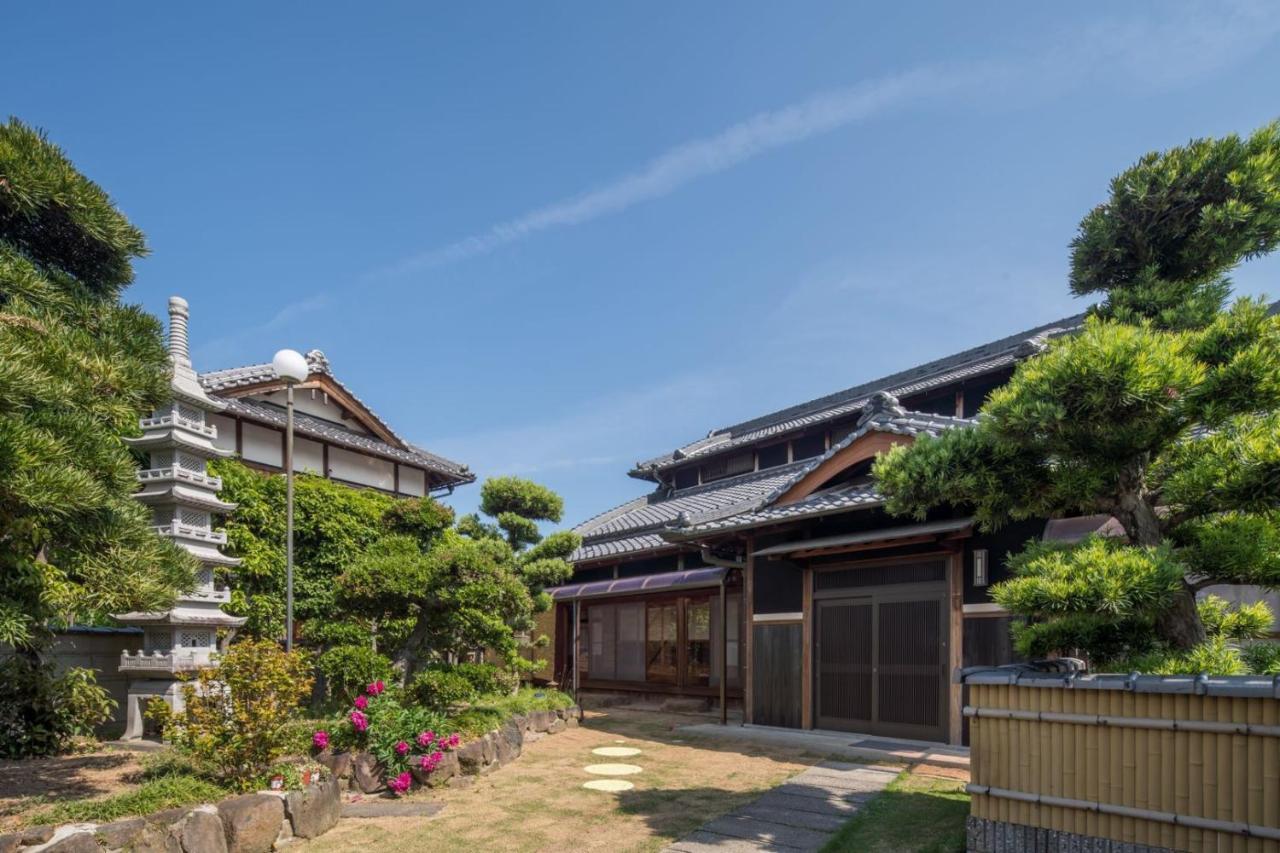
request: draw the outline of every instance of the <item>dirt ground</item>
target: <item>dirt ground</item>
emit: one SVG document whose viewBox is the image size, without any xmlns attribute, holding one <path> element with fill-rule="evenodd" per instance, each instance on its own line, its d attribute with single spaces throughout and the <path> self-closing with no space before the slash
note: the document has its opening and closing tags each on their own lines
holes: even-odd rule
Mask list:
<svg viewBox="0 0 1280 853">
<path fill-rule="evenodd" d="M 589 714 L 584 726 L 529 744 L 516 762 L 476 781 L 473 787 L 416 793 L 410 799 L 429 799 L 445 804 L 444 812 L 433 818 L 345 819 L 331 832 L 302 848 L 307 853 L 354 850 L 439 851 L 542 851 L 589 850 L 634 851 L 657 850 L 709 820 L 755 798 L 826 755 L 719 740 L 696 740 L 673 729 L 705 718 L 613 709 Z M 582 783 L 599 777 L 586 773 L 585 765 L 619 761 L 640 766 L 643 772 L 624 778 L 635 783 L 634 790 L 615 794 L 582 789 Z M 600 758 L 590 750 L 604 746 L 631 746 L 642 751 L 632 758 Z"/>
<path fill-rule="evenodd" d="M 0 759 L 0 834 L 13 828 L 21 815 L 29 809 L 63 800 L 99 797 L 119 792 L 130 787 L 141 769 L 138 753 L 123 750 L 102 750 L 90 753 L 20 761 Z"/>
</svg>

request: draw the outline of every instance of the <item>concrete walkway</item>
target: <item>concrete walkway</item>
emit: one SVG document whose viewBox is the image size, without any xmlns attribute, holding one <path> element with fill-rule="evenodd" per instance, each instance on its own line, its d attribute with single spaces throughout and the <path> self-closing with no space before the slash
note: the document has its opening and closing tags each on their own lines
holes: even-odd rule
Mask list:
<svg viewBox="0 0 1280 853">
<path fill-rule="evenodd" d="M 752 802 L 705 824 L 701 828 L 665 849 L 664 853 L 738 853 L 748 851 L 816 851 L 869 800 L 896 778 L 901 771 L 827 761 L 805 770 Z"/>
<path fill-rule="evenodd" d="M 821 730 L 804 730 L 752 725 L 721 725 L 712 723 L 681 726 L 676 731 L 707 737 L 802 749 L 814 754 L 846 759 L 878 761 L 916 765 L 921 764 L 968 771 L 970 763 L 968 749 L 933 743 Z"/>
</svg>

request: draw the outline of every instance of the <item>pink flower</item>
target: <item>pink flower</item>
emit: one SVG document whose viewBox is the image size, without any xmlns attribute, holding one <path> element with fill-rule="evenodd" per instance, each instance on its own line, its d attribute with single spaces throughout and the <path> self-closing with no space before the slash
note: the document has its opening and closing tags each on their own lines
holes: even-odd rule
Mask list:
<svg viewBox="0 0 1280 853">
<path fill-rule="evenodd" d="M 412 780 L 411 774 L 406 771 L 393 778 L 388 780 L 387 785 L 395 794 L 403 794 L 408 790 L 411 784 Z"/>
<path fill-rule="evenodd" d="M 318 731 L 314 732 L 312 740 L 313 745 L 316 749 L 323 750 L 328 747 L 330 738 L 328 732 L 319 729 Z"/>
<path fill-rule="evenodd" d="M 381 680 L 377 680 L 367 686 L 367 692 L 372 696 L 379 696 L 385 689 L 385 683 Z"/>
<path fill-rule="evenodd" d="M 361 711 L 357 710 L 351 713 L 350 718 L 352 724 L 357 732 L 362 733 L 368 729 L 368 719 Z"/>
<path fill-rule="evenodd" d="M 401 756 L 405 755 L 409 750 L 409 744 L 403 740 L 396 743 L 394 748 L 397 754 Z"/>
<path fill-rule="evenodd" d="M 416 741 L 420 747 L 425 748 L 430 746 L 433 741 L 437 738 L 433 731 L 428 730 L 420 733 L 417 737 Z"/>
<path fill-rule="evenodd" d="M 420 768 L 428 772 L 433 771 L 439 764 L 443 756 L 442 752 L 437 752 L 422 755 L 419 762 Z"/>
<path fill-rule="evenodd" d="M 356 708 L 362 711 L 368 708 L 368 697 L 361 695 L 354 700 L 354 704 Z"/>
<path fill-rule="evenodd" d="M 456 748 L 460 743 L 460 735 L 455 732 L 448 737 L 446 745 L 450 748 Z"/>
</svg>

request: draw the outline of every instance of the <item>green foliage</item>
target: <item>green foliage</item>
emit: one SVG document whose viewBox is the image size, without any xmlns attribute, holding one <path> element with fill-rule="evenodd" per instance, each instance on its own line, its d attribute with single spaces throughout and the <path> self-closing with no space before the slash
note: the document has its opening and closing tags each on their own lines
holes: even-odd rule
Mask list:
<svg viewBox="0 0 1280 853">
<path fill-rule="evenodd" d="M 873 469 L 891 512 L 923 518 L 937 506 L 964 507 L 988 531 L 1013 520 L 1097 513 L 1113 515 L 1124 528 L 1125 540 L 1111 545 L 1087 543 L 1055 553 L 1034 546 L 1015 560 L 1016 578 L 992 589 L 992 596 L 1029 620 L 1015 631 L 1019 647 L 1034 655 L 1072 649 L 1100 661 L 1168 648 L 1178 655 L 1202 654 L 1222 668 L 1230 662 L 1201 649 L 1207 635 L 1193 598 L 1197 590 L 1220 582 L 1280 586 L 1280 322 L 1261 301 L 1242 299 L 1224 311 L 1228 271 L 1242 260 L 1273 250 L 1280 242 L 1280 124 L 1270 125 L 1249 138 L 1205 140 L 1145 158 L 1113 182 L 1111 199 L 1085 217 L 1073 245 L 1071 289 L 1078 294 L 1103 293 L 1107 299 L 1076 333 L 1050 340 L 1041 353 L 1020 363 L 1010 381 L 987 399 L 977 426 L 893 449 Z"/>
<path fill-rule="evenodd" d="M 101 798 L 70 800 L 56 804 L 50 809 L 31 816 L 30 824 L 50 825 L 74 822 L 105 823 L 128 817 L 149 815 L 162 810 L 218 801 L 229 793 L 228 789 L 200 776 L 174 773 L 147 779 L 138 787 L 123 793 Z"/>
<path fill-rule="evenodd" d="M 479 693 L 474 684 L 462 674 L 445 667 L 434 667 L 418 672 L 414 677 L 409 689 L 414 701 L 423 706 L 440 712 L 444 712 L 455 706 L 468 702 L 477 697 Z"/>
<path fill-rule="evenodd" d="M 161 609 L 170 605 L 177 590 L 193 585 L 192 562 L 177 546 L 150 533 L 148 512 L 130 497 L 137 487 L 135 460 L 120 438 L 137 431 L 137 420 L 167 398 L 169 367 L 157 321 L 136 307 L 119 304 L 118 296 L 132 279 L 132 260 L 146 252 L 142 234 L 116 209 L 104 191 L 79 173 L 63 153 L 39 134 L 14 119 L 0 126 L 0 641 L 35 659 L 48 641 L 50 624 L 101 619 L 112 612 Z"/>
<path fill-rule="evenodd" d="M 173 713 L 163 701 L 155 698 L 146 711 L 160 725 L 167 739 L 186 754 L 201 771 L 233 787 L 247 790 L 261 773 L 284 755 L 290 743 L 290 723 L 299 716 L 299 705 L 309 694 L 311 683 L 311 663 L 302 652 L 287 653 L 271 640 L 248 640 L 233 646 L 219 658 L 217 666 L 199 670 L 193 682 L 183 686 L 185 710 Z"/>
<path fill-rule="evenodd" d="M 1242 651 L 1242 656 L 1250 671 L 1257 674 L 1275 676 L 1280 675 L 1280 643 L 1256 643 L 1246 646 Z"/>
<path fill-rule="evenodd" d="M 1075 295 L 1105 293 L 1104 312 L 1129 323 L 1148 317 L 1171 329 L 1206 325 L 1221 306 L 1229 289 L 1225 276 L 1240 262 L 1272 251 L 1280 238 L 1280 123 L 1272 123 L 1244 140 L 1233 134 L 1220 139 L 1201 139 L 1165 152 L 1149 153 L 1111 182 L 1111 198 L 1086 215 L 1072 244 L 1070 287 Z"/>
<path fill-rule="evenodd" d="M 390 681 L 393 676 L 393 668 L 391 660 L 366 645 L 342 645 L 331 648 L 317 657 L 317 668 L 327 679 L 329 696 L 349 703 L 369 684 L 377 680 Z"/>
<path fill-rule="evenodd" d="M 1185 652 L 1169 651 L 1158 651 L 1130 659 L 1114 668 L 1158 675 L 1199 674 L 1220 675 L 1238 675 L 1247 674 L 1249 670 L 1239 648 L 1230 644 L 1225 636 L 1215 636 Z"/>
<path fill-rule="evenodd" d="M 0 662 L 0 758 L 20 758 L 55 754 L 64 749 L 75 737 L 93 737 L 95 729 L 107 720 L 116 704 L 105 689 L 97 685 L 94 670 L 71 668 L 61 675 L 55 674 L 51 663 L 33 663 L 29 658 L 15 656 Z"/>
<path fill-rule="evenodd" d="M 1265 602 L 1259 601 L 1249 604 L 1235 605 L 1217 596 L 1209 595 L 1198 602 L 1198 611 L 1202 622 L 1205 626 L 1208 636 L 1237 641 L 1264 638 L 1269 635 L 1273 621 L 1272 612 Z"/>
<path fill-rule="evenodd" d="M 416 674 L 410 687 L 410 693 L 416 702 L 426 707 L 441 711 L 445 711 L 454 706 L 475 700 L 478 696 L 495 697 L 509 695 L 516 686 L 516 680 L 513 675 L 492 664 L 484 663 L 460 663 L 455 665 L 437 664 Z"/>
</svg>

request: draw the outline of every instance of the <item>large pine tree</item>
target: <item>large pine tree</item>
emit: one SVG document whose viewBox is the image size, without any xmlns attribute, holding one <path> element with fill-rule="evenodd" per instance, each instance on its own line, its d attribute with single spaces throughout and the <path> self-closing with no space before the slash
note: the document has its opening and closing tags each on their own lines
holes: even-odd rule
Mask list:
<svg viewBox="0 0 1280 853">
<path fill-rule="evenodd" d="M 874 468 L 893 512 L 919 516 L 941 504 L 970 508 L 981 525 L 991 529 L 1013 519 L 1106 513 L 1120 521 L 1125 537 L 1063 546 L 1031 545 L 1011 561 L 1016 576 L 992 590 L 995 600 L 1028 619 L 1016 635 L 1026 654 L 1079 651 L 1105 662 L 1161 650 L 1182 653 L 1204 644 L 1207 629 L 1195 601 L 1196 592 L 1215 583 L 1280 586 L 1280 320 L 1260 301 L 1241 299 L 1228 306 L 1230 270 L 1242 261 L 1272 251 L 1280 240 L 1280 123 L 1248 136 L 1206 139 L 1143 158 L 1112 181 L 1110 199 L 1085 216 L 1072 246 L 1070 288 L 1077 294 L 1103 296 L 1082 329 L 1049 342 L 1043 352 L 1021 364 L 1010 382 L 990 397 L 975 429 L 953 432 L 890 452 Z"/>
<path fill-rule="evenodd" d="M 13 119 L 0 126 L 0 642 L 13 647 L 34 671 L 55 624 L 99 618 L 113 612 L 163 608 L 172 602 L 176 591 L 192 584 L 192 565 L 181 551 L 152 533 L 147 512 L 130 496 L 137 488 L 135 459 L 120 438 L 137 430 L 137 420 L 167 398 L 169 367 L 158 321 L 135 306 L 121 304 L 120 295 L 133 278 L 132 260 L 145 254 L 144 236 L 118 211 L 104 191 L 77 171 L 64 154 L 41 134 Z"/>
</svg>

